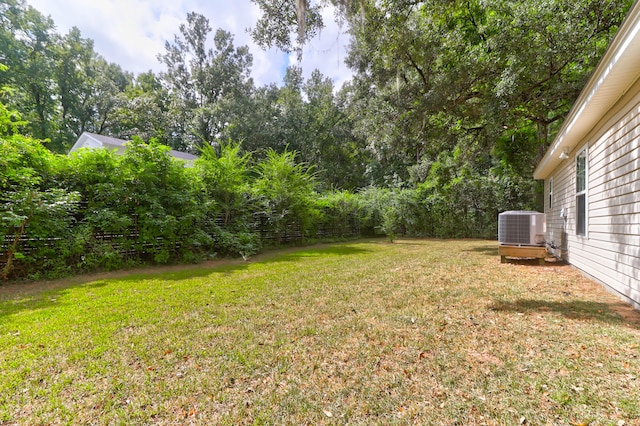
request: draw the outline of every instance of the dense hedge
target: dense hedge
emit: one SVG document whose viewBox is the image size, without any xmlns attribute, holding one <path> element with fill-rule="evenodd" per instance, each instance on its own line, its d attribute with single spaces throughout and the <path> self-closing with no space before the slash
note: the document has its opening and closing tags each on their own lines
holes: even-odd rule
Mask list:
<svg viewBox="0 0 640 426">
<path fill-rule="evenodd" d="M 517 206 L 518 191 L 527 190 L 527 182 L 501 181 L 491 177 L 465 176 L 447 181 L 447 185 L 423 184 L 411 189 L 366 188 L 357 193 L 339 192 L 317 193 L 313 168 L 296 162 L 295 153 L 269 151 L 264 160 L 255 163 L 235 145 L 222 146 L 218 152 L 208 148 L 191 168 L 167 154 L 168 148 L 153 142 L 132 141 L 122 157 L 105 150 L 83 150 L 68 156 L 52 154 L 40 142 L 18 135 L 5 135 L 0 140 L 0 277 L 54 277 L 85 271 L 120 268 L 141 263 L 195 262 L 217 255 L 251 256 L 266 245 L 290 244 L 325 238 L 343 238 L 373 235 L 495 238 L 497 212 Z"/>
</svg>

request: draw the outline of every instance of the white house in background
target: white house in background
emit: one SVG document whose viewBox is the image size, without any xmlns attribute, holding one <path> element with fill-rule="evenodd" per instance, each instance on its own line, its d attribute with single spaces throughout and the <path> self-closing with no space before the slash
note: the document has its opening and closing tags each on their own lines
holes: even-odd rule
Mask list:
<svg viewBox="0 0 640 426">
<path fill-rule="evenodd" d="M 636 1 L 601 61 L 570 111 L 557 136 L 534 172 L 534 177 L 545 182 L 545 210 L 547 221 L 546 241 L 551 251 L 603 285 L 610 291 L 640 309 L 640 2 Z"/>
<path fill-rule="evenodd" d="M 72 147 L 69 152 L 70 153 L 82 148 L 98 149 L 103 148 L 115 151 L 117 152 L 115 153 L 121 155 L 126 148 L 124 144 L 128 141 L 107 136 L 87 132 L 83 132 L 76 142 Z M 184 161 L 186 166 L 191 167 L 198 156 L 187 153 L 173 150 L 169 150 L 169 154 L 173 157 Z"/>
</svg>

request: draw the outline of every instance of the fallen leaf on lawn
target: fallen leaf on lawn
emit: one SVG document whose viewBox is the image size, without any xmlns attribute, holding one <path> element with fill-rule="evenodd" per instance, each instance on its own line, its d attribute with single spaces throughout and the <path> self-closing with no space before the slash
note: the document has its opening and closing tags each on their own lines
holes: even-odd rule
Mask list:
<svg viewBox="0 0 640 426">
<path fill-rule="evenodd" d="M 477 361 L 483 363 L 490 363 L 496 365 L 503 365 L 504 363 L 501 359 L 491 354 L 487 353 L 480 353 L 476 351 L 472 351 L 468 354 Z"/>
<path fill-rule="evenodd" d="M 334 417 L 333 416 L 332 412 L 331 412 L 327 410 L 323 410 L 323 412 L 326 416 L 332 418 L 330 417 Z"/>
<path fill-rule="evenodd" d="M 428 357 L 428 353 L 423 351 L 424 352 L 420 352 L 419 357 L 419 359 L 423 359 Z"/>
</svg>

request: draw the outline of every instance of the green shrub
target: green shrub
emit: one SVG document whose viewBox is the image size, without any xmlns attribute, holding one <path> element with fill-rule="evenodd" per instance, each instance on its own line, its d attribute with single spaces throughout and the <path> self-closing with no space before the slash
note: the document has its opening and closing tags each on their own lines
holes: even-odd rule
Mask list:
<svg viewBox="0 0 640 426">
<path fill-rule="evenodd" d="M 316 204 L 319 214 L 316 220 L 317 221 L 318 231 L 327 236 L 336 237 L 351 237 L 355 235 L 359 235 L 360 229 L 360 205 L 356 195 L 347 191 L 331 191 L 321 195 L 317 198 Z"/>
<path fill-rule="evenodd" d="M 99 269 L 111 270 L 143 263 L 196 262 L 219 254 L 248 257 L 260 251 L 263 246 L 331 238 L 385 235 L 391 240 L 399 236 L 422 236 L 446 238 L 467 237 L 496 238 L 497 214 L 503 210 L 532 208 L 522 200 L 530 200 L 536 191 L 532 181 L 501 170 L 483 174 L 461 163 L 455 154 L 444 153 L 431 164 L 424 181 L 413 188 L 365 188 L 355 194 L 345 191 L 317 193 L 314 168 L 296 161 L 296 153 L 268 151 L 266 157 L 250 167 L 251 157 L 242 153 L 239 144 L 222 144 L 218 154 L 212 147 L 206 147 L 192 169 L 167 154 L 168 147 L 134 138 L 122 156 L 106 150 L 82 150 L 67 157 L 50 153 L 39 141 L 6 132 L 15 127 L 0 120 L 0 133 L 5 132 L 0 141 L 0 278 L 24 276 L 51 277 Z"/>
<path fill-rule="evenodd" d="M 71 227 L 75 220 L 74 214 L 80 197 L 78 193 L 60 188 L 52 188 L 52 178 L 58 165 L 56 156 L 48 151 L 39 141 L 19 135 L 11 135 L 0 138 L 0 235 L 1 261 L 0 278 L 5 279 L 12 275 L 29 273 L 30 264 L 37 264 L 39 269 L 47 276 L 59 276 L 66 271 L 67 259 L 74 255 L 66 240 L 71 234 Z M 16 265 L 20 271 L 16 272 Z"/>
<path fill-rule="evenodd" d="M 275 236 L 275 244 L 280 243 L 282 237 L 287 231 L 288 227 L 299 225 L 304 236 L 314 224 L 312 219 L 317 217 L 317 210 L 312 199 L 316 196 L 314 189 L 316 182 L 312 167 L 305 164 L 296 162 L 296 153 L 287 151 L 280 154 L 271 149 L 267 151 L 266 158 L 257 165 L 256 169 L 258 177 L 253 184 L 252 191 L 258 212 L 264 216 L 269 227 L 269 231 Z"/>
</svg>

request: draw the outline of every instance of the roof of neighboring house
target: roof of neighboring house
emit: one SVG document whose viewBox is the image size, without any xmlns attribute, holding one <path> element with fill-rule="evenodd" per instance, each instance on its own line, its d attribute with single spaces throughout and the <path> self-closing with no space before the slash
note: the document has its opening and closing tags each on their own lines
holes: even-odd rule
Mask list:
<svg viewBox="0 0 640 426">
<path fill-rule="evenodd" d="M 100 141 L 106 147 L 112 146 L 113 147 L 124 147 L 124 145 L 127 141 L 120 139 L 112 137 L 88 132 L 84 132 L 83 134 L 90 138 Z"/>
<path fill-rule="evenodd" d="M 124 144 L 128 142 L 124 140 L 108 136 L 96 134 L 88 132 L 83 132 L 69 152 L 73 152 L 80 148 L 84 147 L 86 142 L 90 141 L 95 143 L 89 145 L 95 145 L 99 148 L 107 148 L 116 149 L 120 151 L 125 149 Z M 198 156 L 192 154 L 174 150 L 170 150 L 169 152 L 173 157 L 187 161 L 192 161 L 198 158 Z"/>
<path fill-rule="evenodd" d="M 545 179 L 556 169 L 567 156 L 560 157 L 561 153 L 569 153 L 582 143 L 584 139 L 607 113 L 627 92 L 640 76 L 640 1 L 636 1 L 621 26 L 601 61 L 598 65 L 564 121 L 557 135 L 534 172 L 534 179 Z"/>
</svg>

